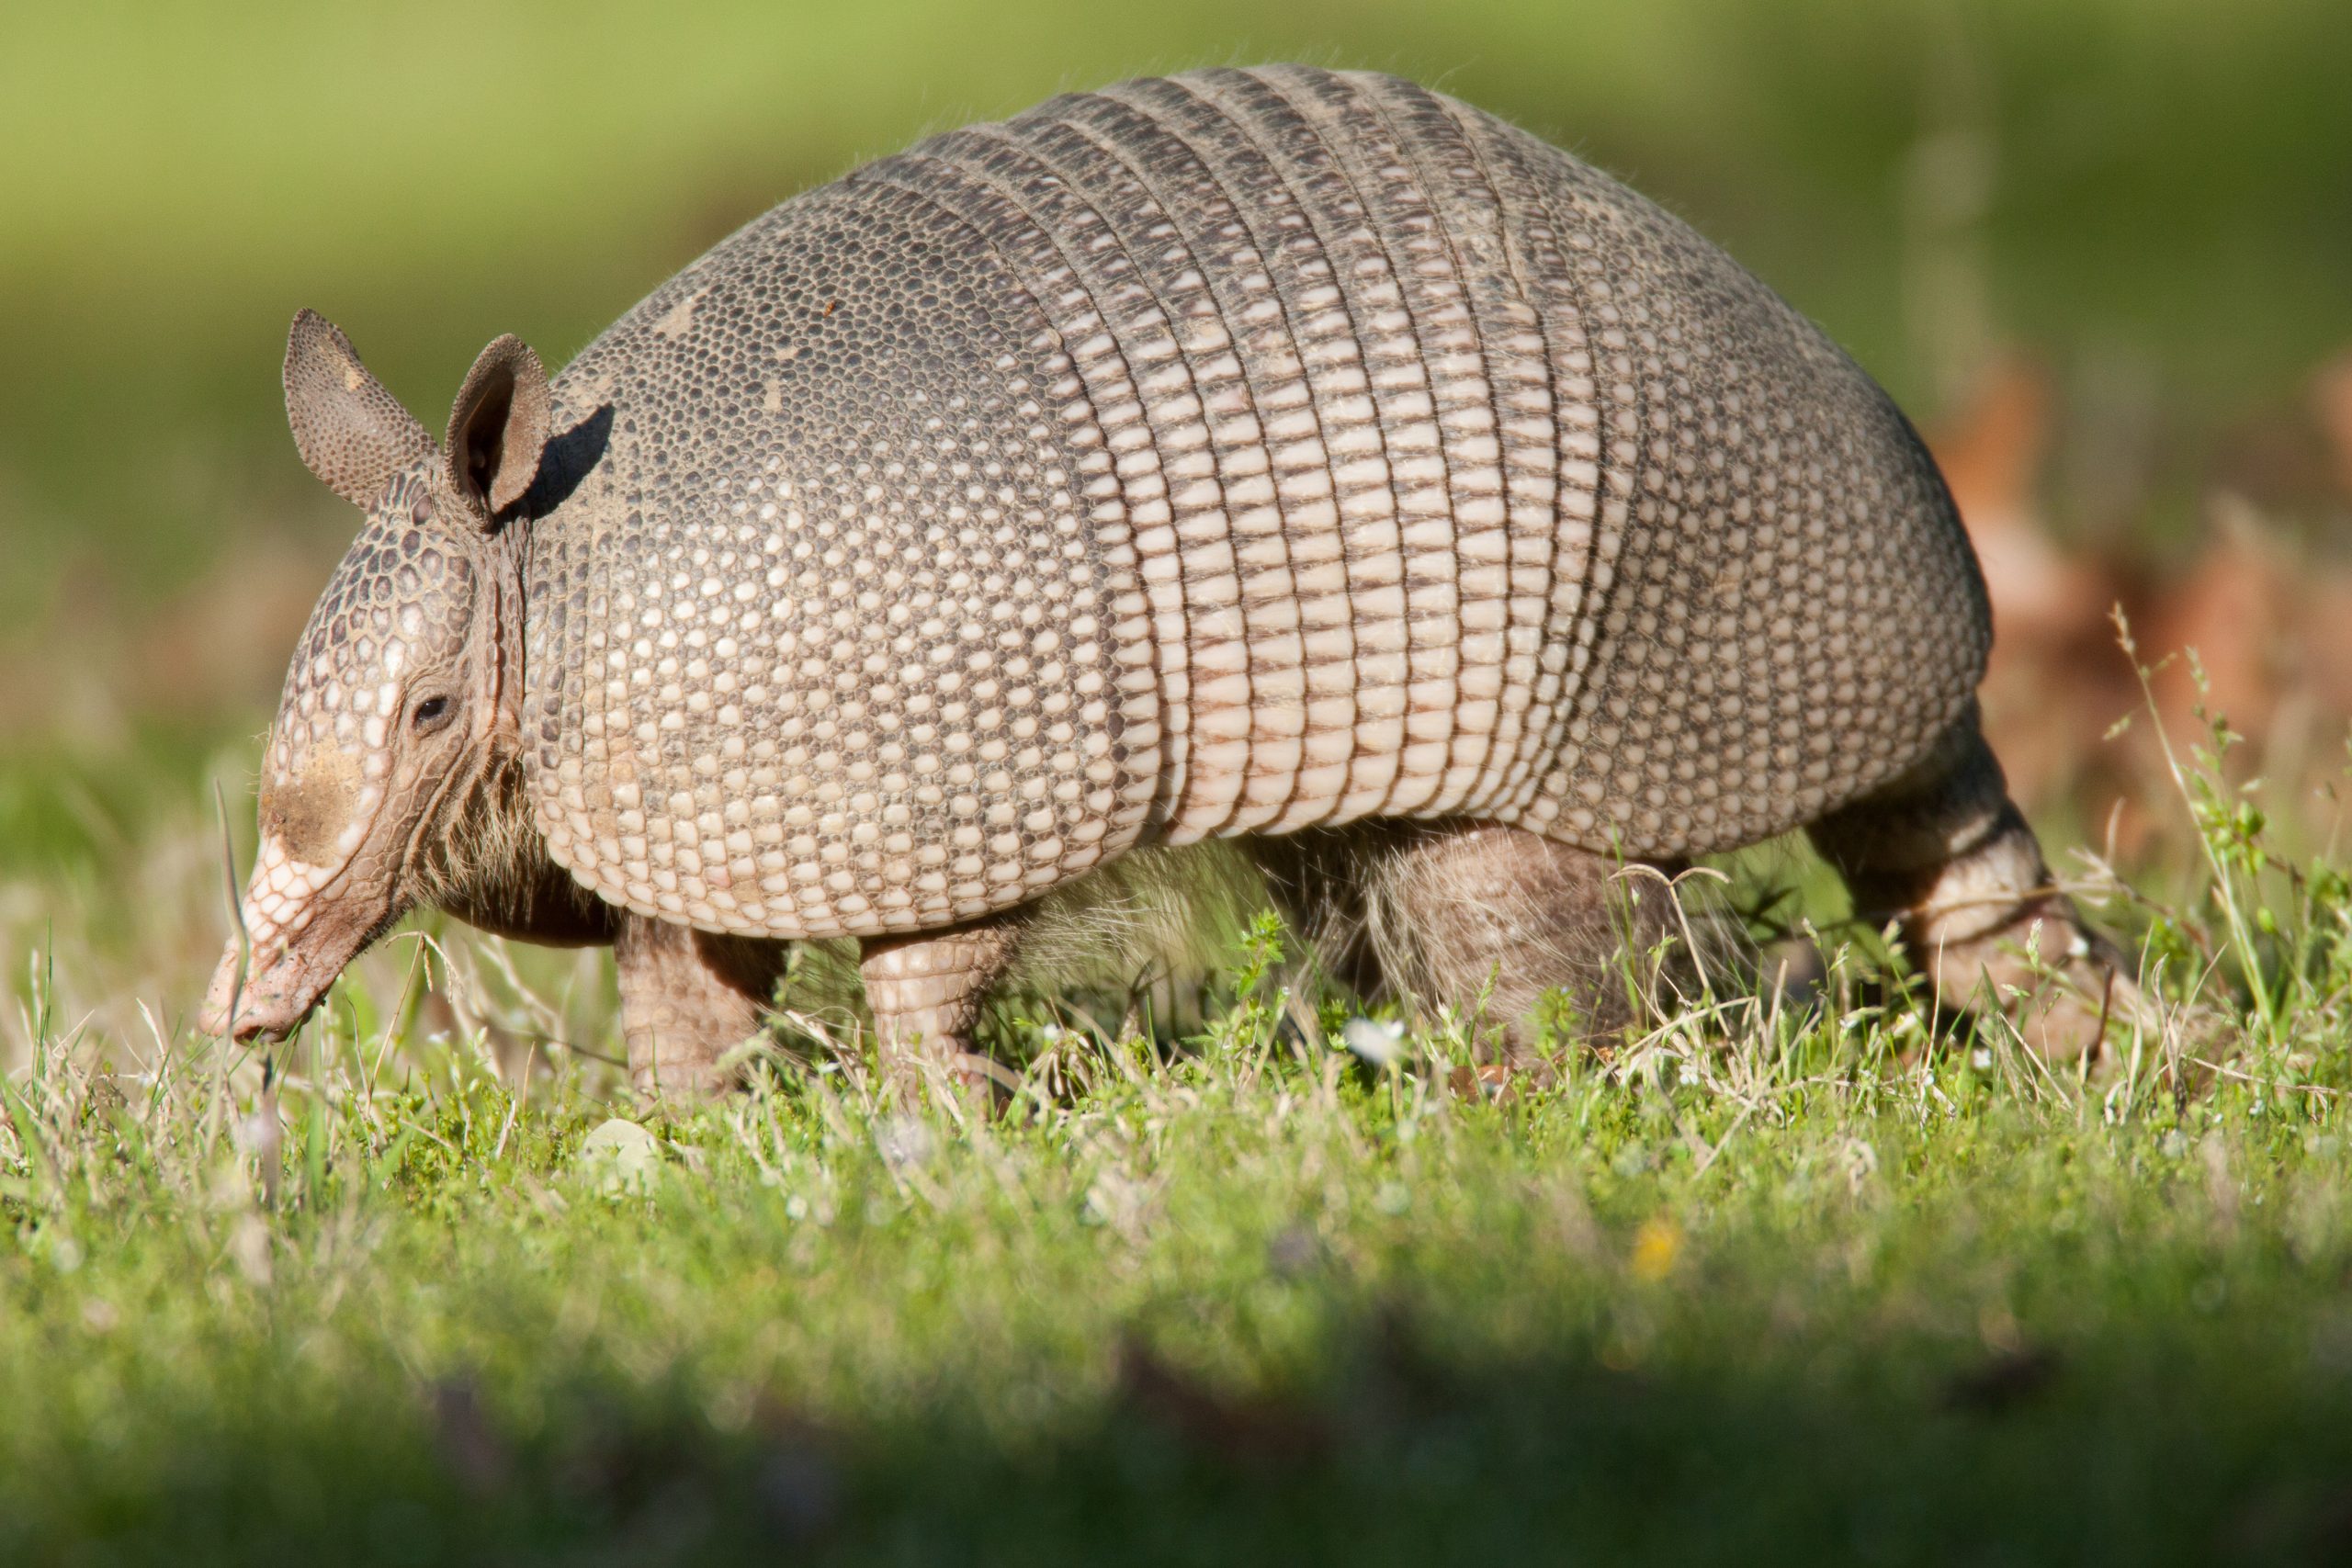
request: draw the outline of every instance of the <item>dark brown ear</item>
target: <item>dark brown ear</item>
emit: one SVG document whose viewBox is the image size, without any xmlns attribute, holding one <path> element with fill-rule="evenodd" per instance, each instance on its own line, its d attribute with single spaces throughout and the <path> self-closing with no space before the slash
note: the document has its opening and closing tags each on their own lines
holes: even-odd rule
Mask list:
<svg viewBox="0 0 2352 1568">
<path fill-rule="evenodd" d="M 289 425 L 305 465 L 337 494 L 363 509 L 373 502 L 393 474 L 435 449 L 431 435 L 367 369 L 342 332 L 319 314 L 304 309 L 292 322 L 283 369 L 283 382 Z"/>
<path fill-rule="evenodd" d="M 515 336 L 507 333 L 490 344 L 478 357 L 461 387 L 453 409 L 447 444 L 449 478 L 460 494 L 476 504 L 487 518 L 505 512 L 524 496 L 536 476 L 550 428 L 550 396 L 545 371 L 537 355 Z"/>
</svg>

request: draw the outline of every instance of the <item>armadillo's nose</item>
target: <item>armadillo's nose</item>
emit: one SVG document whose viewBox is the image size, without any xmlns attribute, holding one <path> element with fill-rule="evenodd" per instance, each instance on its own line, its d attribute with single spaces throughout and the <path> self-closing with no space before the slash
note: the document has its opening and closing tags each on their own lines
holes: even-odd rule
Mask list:
<svg viewBox="0 0 2352 1568">
<path fill-rule="evenodd" d="M 386 879 L 349 879 L 338 867 L 312 864 L 289 852 L 281 833 L 265 831 L 241 913 L 244 938 L 231 937 L 198 1020 L 205 1032 L 243 1040 L 282 1038 L 299 1026 L 368 940 L 392 918 L 392 895 Z"/>
<path fill-rule="evenodd" d="M 316 1002 L 317 994 L 307 994 L 296 956 L 280 951 L 270 963 L 256 967 L 238 939 L 232 939 L 213 978 L 198 1017 L 198 1029 L 210 1035 L 232 1035 L 238 1041 L 281 1038 L 291 1032 Z"/>
</svg>

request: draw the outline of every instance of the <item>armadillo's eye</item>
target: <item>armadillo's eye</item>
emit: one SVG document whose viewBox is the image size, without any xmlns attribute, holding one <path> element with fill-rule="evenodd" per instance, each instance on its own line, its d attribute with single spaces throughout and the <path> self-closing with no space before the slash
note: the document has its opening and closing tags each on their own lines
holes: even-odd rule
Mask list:
<svg viewBox="0 0 2352 1568">
<path fill-rule="evenodd" d="M 442 695 L 434 695 L 420 701 L 412 712 L 412 728 L 420 733 L 428 732 L 436 728 L 448 716 L 451 707 L 449 698 Z"/>
</svg>

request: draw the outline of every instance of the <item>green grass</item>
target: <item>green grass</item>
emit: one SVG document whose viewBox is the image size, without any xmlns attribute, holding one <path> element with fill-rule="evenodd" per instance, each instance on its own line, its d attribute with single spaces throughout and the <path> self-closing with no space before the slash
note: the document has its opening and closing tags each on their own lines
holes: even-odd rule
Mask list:
<svg viewBox="0 0 2352 1568">
<path fill-rule="evenodd" d="M 17 997 L 0 1159 L 0 1561 L 80 1562 L 948 1561 L 2316 1562 L 2352 1549 L 2351 893 L 2339 874 L 2268 857 L 2264 825 L 2192 776 L 2210 859 L 2167 909 L 2110 910 L 2200 1015 L 2151 1034 L 2115 1074 L 2089 1081 L 2024 1059 L 1998 1029 L 1937 1042 L 1886 976 L 1849 952 L 1813 1007 L 1704 998 L 1604 1056 L 1568 1054 L 1557 1082 L 1477 1088 L 1459 1018 L 1427 1020 L 1390 1070 L 1323 1047 L 1348 1016 L 1336 998 L 1300 1014 L 1272 926 L 1245 940 L 1196 1030 L 1162 1046 L 1046 1026 L 1053 1009 L 1015 1005 L 1001 1021 L 1031 1086 L 1004 1118 L 877 1099 L 854 1044 L 814 1068 L 763 1063 L 752 1092 L 695 1112 L 630 1101 L 612 1068 L 611 984 L 594 959 L 402 937 L 362 964 L 304 1036 L 265 1066 L 178 1027 L 217 926 L 218 838 L 193 820 L 130 849 L 149 879 L 78 884 L 94 928 L 65 932 L 0 903 Z M 800 1046 L 846 1021 L 796 1014 Z"/>
</svg>

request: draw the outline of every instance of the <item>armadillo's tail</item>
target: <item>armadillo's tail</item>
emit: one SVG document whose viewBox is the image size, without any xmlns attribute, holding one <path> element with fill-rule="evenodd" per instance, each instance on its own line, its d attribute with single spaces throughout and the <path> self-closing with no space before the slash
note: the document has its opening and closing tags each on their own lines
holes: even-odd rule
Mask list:
<svg viewBox="0 0 2352 1568">
<path fill-rule="evenodd" d="M 1839 809 L 1811 826 L 1813 841 L 1849 884 L 1859 918 L 1876 926 L 1896 920 L 1913 958 L 1948 1007 L 1997 1010 L 2012 1019 L 2026 1043 L 2048 1060 L 2109 1059 L 2127 1051 L 2151 1016 L 2122 953 L 2082 919 L 2072 900 L 2055 887 L 2033 832 L 2007 794 L 2002 769 L 1981 736 L 1973 705 L 1915 766 L 1871 795 Z"/>
</svg>

